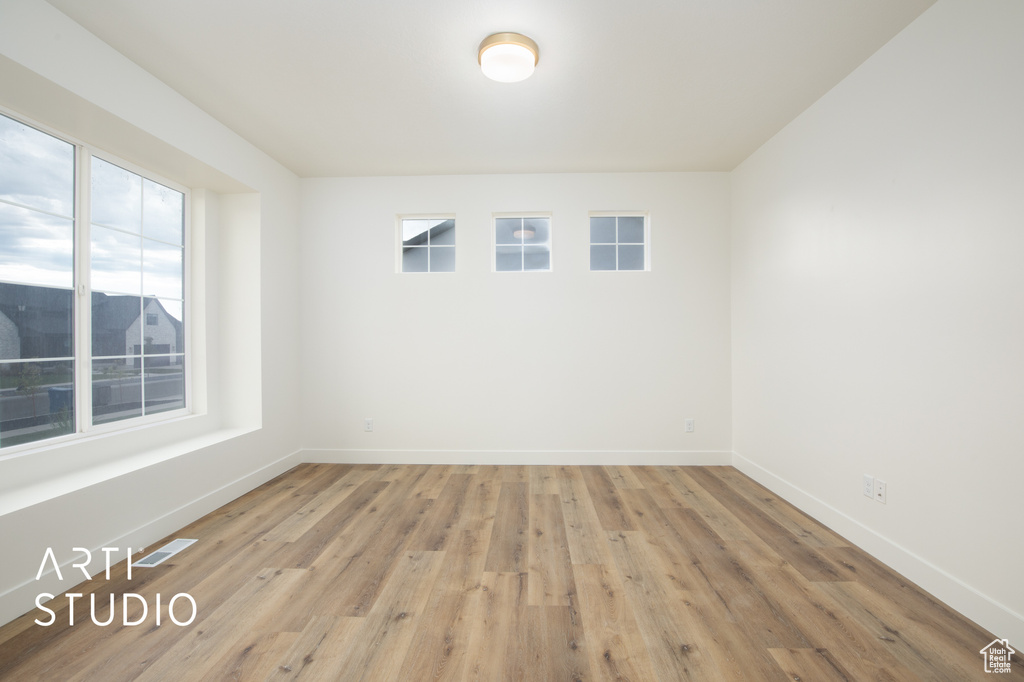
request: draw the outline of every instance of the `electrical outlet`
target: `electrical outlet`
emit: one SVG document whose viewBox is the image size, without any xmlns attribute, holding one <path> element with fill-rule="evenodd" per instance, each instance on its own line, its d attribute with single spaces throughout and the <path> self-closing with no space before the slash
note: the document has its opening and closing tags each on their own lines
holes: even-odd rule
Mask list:
<svg viewBox="0 0 1024 682">
<path fill-rule="evenodd" d="M 374 422 L 373 418 L 364 418 L 364 431 L 368 432 L 372 432 L 374 429 Z"/>
<path fill-rule="evenodd" d="M 886 502 L 887 488 L 886 483 L 876 478 L 874 482 L 874 496 L 875 500 L 885 504 Z"/>
<path fill-rule="evenodd" d="M 685 432 L 690 433 L 694 432 L 695 428 L 695 421 L 693 418 L 685 419 Z"/>
<path fill-rule="evenodd" d="M 865 474 L 863 477 L 863 495 L 869 498 L 874 498 L 875 492 L 874 486 L 875 484 L 875 480 L 872 476 Z"/>
</svg>

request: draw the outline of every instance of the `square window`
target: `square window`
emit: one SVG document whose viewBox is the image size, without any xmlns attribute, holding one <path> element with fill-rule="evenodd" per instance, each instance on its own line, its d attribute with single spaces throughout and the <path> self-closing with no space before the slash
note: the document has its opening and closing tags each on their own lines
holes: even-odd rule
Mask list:
<svg viewBox="0 0 1024 682">
<path fill-rule="evenodd" d="M 551 271 L 551 217 L 535 216 L 496 217 L 494 221 L 495 251 L 494 270 L 498 272 L 523 271 Z"/>
<path fill-rule="evenodd" d="M 637 270 L 642 271 L 648 269 L 647 260 L 647 220 L 645 214 L 620 215 L 592 214 L 590 218 L 590 271 L 616 271 Z"/>
<path fill-rule="evenodd" d="M 455 272 L 455 218 L 442 218 L 404 218 L 400 220 L 401 240 L 401 273 L 417 272 Z"/>
</svg>

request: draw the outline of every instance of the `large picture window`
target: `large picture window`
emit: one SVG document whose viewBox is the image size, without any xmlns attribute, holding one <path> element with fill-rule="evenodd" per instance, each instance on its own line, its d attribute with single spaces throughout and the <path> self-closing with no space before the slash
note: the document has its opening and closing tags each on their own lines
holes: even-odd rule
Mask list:
<svg viewBox="0 0 1024 682">
<path fill-rule="evenodd" d="M 96 155 L 90 150 L 0 114 L 0 449 L 90 430 L 97 425 L 186 408 L 185 285 L 187 193 Z"/>
</svg>

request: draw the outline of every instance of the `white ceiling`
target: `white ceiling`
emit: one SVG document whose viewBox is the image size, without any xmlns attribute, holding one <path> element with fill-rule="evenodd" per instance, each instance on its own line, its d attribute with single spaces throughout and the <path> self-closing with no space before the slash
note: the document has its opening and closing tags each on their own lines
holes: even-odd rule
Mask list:
<svg viewBox="0 0 1024 682">
<path fill-rule="evenodd" d="M 56 7 L 300 176 L 455 174 L 459 173 L 731 170 L 925 10 L 932 0 L 356 0 L 49 0 Z M 487 81 L 476 64 L 477 45 L 485 36 L 498 31 L 517 31 L 530 36 L 540 45 L 540 62 L 533 77 L 516 85 Z"/>
</svg>

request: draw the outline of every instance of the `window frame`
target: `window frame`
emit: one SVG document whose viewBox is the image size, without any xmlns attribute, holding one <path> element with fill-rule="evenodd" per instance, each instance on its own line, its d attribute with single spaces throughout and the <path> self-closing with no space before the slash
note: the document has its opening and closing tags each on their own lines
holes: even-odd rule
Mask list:
<svg viewBox="0 0 1024 682">
<path fill-rule="evenodd" d="M 457 234 L 458 222 L 456 213 L 411 213 L 407 214 L 397 214 L 396 219 L 396 273 L 403 275 L 452 275 L 456 273 L 458 268 L 458 238 Z M 451 245 L 433 245 L 419 246 L 413 248 L 425 248 L 428 252 L 428 269 L 424 271 L 403 271 L 403 247 L 404 243 L 403 224 L 405 220 L 452 220 L 455 224 L 453 229 L 457 231 Z M 451 249 L 455 255 L 455 268 L 450 271 L 429 270 L 429 251 L 433 248 Z"/>
<path fill-rule="evenodd" d="M 74 425 L 71 433 L 0 448 L 0 460 L 29 451 L 79 442 L 94 436 L 124 432 L 151 425 L 179 419 L 195 414 L 193 387 L 194 355 L 199 350 L 193 347 L 192 296 L 192 205 L 190 188 L 6 107 L 0 105 L 0 114 L 16 122 L 69 144 L 74 148 L 73 276 L 72 309 L 72 349 L 74 404 Z M 182 275 L 183 373 L 183 407 L 124 419 L 95 424 L 92 412 L 93 392 L 91 252 L 91 169 L 93 156 L 151 181 L 183 194 Z M 139 322 L 145 330 L 145 309 Z"/>
<path fill-rule="evenodd" d="M 553 237 L 554 221 L 552 212 L 535 211 L 533 212 L 510 212 L 492 213 L 490 224 L 491 260 L 491 273 L 549 273 L 554 271 L 554 241 Z M 499 246 L 513 246 L 509 244 L 497 244 L 497 220 L 502 219 L 511 219 L 523 220 L 538 219 L 548 220 L 548 268 L 543 270 L 525 269 L 525 262 L 522 269 L 516 270 L 497 270 L 497 250 Z"/>
<path fill-rule="evenodd" d="M 651 239 L 650 216 L 648 211 L 590 211 L 587 218 L 588 248 L 588 272 L 651 272 Z M 615 243 L 607 242 L 593 242 L 591 234 L 591 219 L 604 217 L 609 218 L 643 218 L 643 228 L 644 266 L 640 269 L 620 269 L 618 263 L 618 246 L 623 245 L 635 245 L 635 242 L 620 242 L 618 238 L 618 226 L 616 222 L 616 239 Z M 609 246 L 613 244 L 616 248 L 616 267 L 612 269 L 594 269 L 591 253 L 591 246 Z"/>
</svg>

